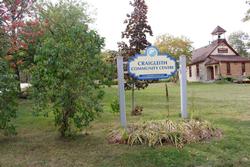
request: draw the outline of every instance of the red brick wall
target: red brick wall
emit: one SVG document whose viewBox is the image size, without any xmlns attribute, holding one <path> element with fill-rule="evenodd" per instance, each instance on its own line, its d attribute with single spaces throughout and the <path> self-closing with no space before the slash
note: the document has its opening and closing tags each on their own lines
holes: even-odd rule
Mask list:
<svg viewBox="0 0 250 167">
<path fill-rule="evenodd" d="M 222 76 L 224 76 L 237 77 L 242 76 L 242 63 L 230 63 L 231 73 L 229 76 L 227 73 L 227 63 L 220 63 L 220 71 Z M 246 75 L 249 76 L 250 76 L 250 63 L 245 63 L 245 67 Z"/>
<path fill-rule="evenodd" d="M 246 71 L 246 75 L 249 76 L 250 76 L 250 63 L 246 63 L 245 65 Z"/>
</svg>

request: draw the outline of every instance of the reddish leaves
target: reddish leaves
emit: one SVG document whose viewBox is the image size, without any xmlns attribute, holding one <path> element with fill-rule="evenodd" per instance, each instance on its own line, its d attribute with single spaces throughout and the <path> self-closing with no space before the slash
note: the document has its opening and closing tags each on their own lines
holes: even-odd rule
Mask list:
<svg viewBox="0 0 250 167">
<path fill-rule="evenodd" d="M 129 43 L 128 45 L 124 42 L 122 42 L 118 43 L 118 46 L 121 53 L 124 58 L 124 62 L 128 60 L 130 56 L 132 56 L 137 53 L 140 54 L 140 52 L 146 48 L 147 46 L 151 45 L 147 40 L 147 34 L 151 36 L 153 35 L 151 28 L 152 27 L 148 24 L 147 17 L 148 8 L 146 4 L 145 5 L 145 0 L 135 0 L 129 4 L 135 8 L 131 14 L 127 14 L 127 18 L 124 22 L 124 24 L 127 24 L 126 28 L 124 32 L 122 32 L 122 38 L 125 38 Z M 132 84 L 135 84 L 136 89 L 143 89 L 147 87 L 149 82 L 147 81 L 134 81 L 127 75 L 126 74 L 125 78 L 127 81 L 125 85 L 125 87 L 127 90 L 132 88 Z"/>
<path fill-rule="evenodd" d="M 35 11 L 34 13 L 33 6 L 34 0 L 17 0 L 13 1 L 5 1 L 1 2 L 0 7 L 0 15 L 2 19 L 1 29 L 4 30 L 5 34 L 8 36 L 8 40 L 10 44 L 10 48 L 9 48 L 7 53 L 12 54 L 21 49 L 28 49 L 29 42 L 34 42 L 34 38 L 35 38 L 42 35 L 43 31 L 40 30 L 36 27 L 38 27 L 40 23 L 38 19 L 33 19 L 37 17 L 36 16 Z M 36 29 L 36 31 L 33 30 Z"/>
</svg>

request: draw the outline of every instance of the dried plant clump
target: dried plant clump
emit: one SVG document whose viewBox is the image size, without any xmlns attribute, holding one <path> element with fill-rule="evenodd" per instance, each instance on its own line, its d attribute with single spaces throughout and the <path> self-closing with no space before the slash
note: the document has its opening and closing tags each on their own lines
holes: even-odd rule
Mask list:
<svg viewBox="0 0 250 167">
<path fill-rule="evenodd" d="M 140 124 L 133 124 L 128 126 L 127 130 L 115 130 L 110 133 L 108 137 L 109 143 L 115 143 L 132 145 L 136 145 L 141 144 L 151 146 L 161 145 L 162 146 L 168 144 L 176 146 L 178 148 L 182 148 L 185 144 L 189 143 L 193 143 L 211 140 L 213 138 L 221 138 L 222 134 L 222 131 L 213 127 L 210 123 L 206 121 L 202 121 L 190 120 L 186 121 L 174 122 L 170 120 L 166 120 L 162 121 L 153 121 L 147 122 Z"/>
<path fill-rule="evenodd" d="M 133 116 L 137 116 L 142 114 L 143 108 L 142 106 L 138 106 L 138 105 L 134 108 L 136 109 L 133 109 L 131 113 Z"/>
</svg>

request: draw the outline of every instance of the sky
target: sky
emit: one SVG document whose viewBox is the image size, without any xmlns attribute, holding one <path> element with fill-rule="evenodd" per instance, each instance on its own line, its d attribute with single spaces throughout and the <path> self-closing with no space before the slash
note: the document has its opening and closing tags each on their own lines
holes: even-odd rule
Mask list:
<svg viewBox="0 0 250 167">
<path fill-rule="evenodd" d="M 167 33 L 176 36 L 184 36 L 189 38 L 193 43 L 194 48 L 198 48 L 207 45 L 212 39 L 211 33 L 215 28 L 218 25 L 227 30 L 226 37 L 228 37 L 230 33 L 241 30 L 250 34 L 250 22 L 243 22 L 242 19 L 250 6 L 245 3 L 246 0 L 146 0 L 146 4 L 148 5 L 148 21 L 152 28 L 154 36 L 149 38 L 148 37 L 149 42 L 154 43 L 157 36 Z M 117 42 L 121 41 L 121 33 L 125 28 L 124 20 L 126 19 L 126 14 L 131 12 L 133 8 L 129 4 L 129 0 L 86 0 L 90 6 L 89 10 L 96 14 L 92 15 L 95 19 L 95 23 L 91 26 L 98 31 L 101 36 L 105 37 L 105 42 L 106 44 L 105 49 L 117 50 Z"/>
</svg>

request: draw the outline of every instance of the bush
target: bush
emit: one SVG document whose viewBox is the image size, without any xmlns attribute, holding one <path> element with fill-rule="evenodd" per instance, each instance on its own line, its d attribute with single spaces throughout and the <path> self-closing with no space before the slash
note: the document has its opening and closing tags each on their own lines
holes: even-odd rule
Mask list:
<svg viewBox="0 0 250 167">
<path fill-rule="evenodd" d="M 119 113 L 120 111 L 119 107 L 119 103 L 118 99 L 116 99 L 112 101 L 111 106 L 111 112 L 114 113 Z"/>
<path fill-rule="evenodd" d="M 215 81 L 215 83 L 220 84 L 226 84 L 231 83 L 235 80 L 233 78 L 229 77 L 223 77 L 221 75 L 219 79 Z"/>
<path fill-rule="evenodd" d="M 133 124 L 128 126 L 127 131 L 118 129 L 111 132 L 108 137 L 109 143 L 116 143 L 132 145 L 138 144 L 142 144 L 150 146 L 154 146 L 158 145 L 169 144 L 173 145 L 178 148 L 183 148 L 184 144 L 204 141 L 212 139 L 214 137 L 221 138 L 222 134 L 221 130 L 214 128 L 210 122 L 204 121 L 190 120 L 186 121 L 174 122 L 170 120 L 165 120 L 163 121 L 153 121 L 140 124 Z"/>
<path fill-rule="evenodd" d="M 223 79 L 229 82 L 233 82 L 234 80 L 234 79 L 230 77 L 226 77 Z"/>
</svg>

